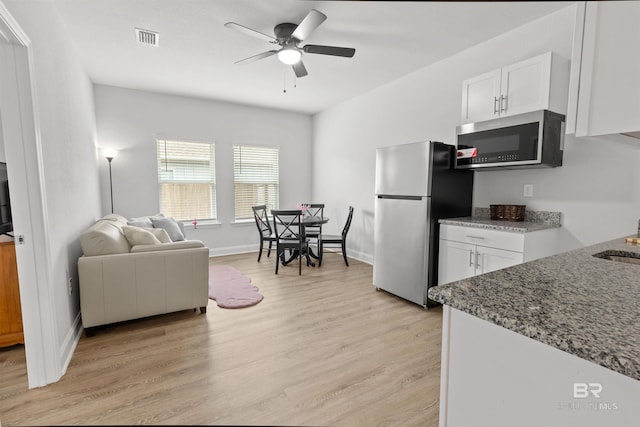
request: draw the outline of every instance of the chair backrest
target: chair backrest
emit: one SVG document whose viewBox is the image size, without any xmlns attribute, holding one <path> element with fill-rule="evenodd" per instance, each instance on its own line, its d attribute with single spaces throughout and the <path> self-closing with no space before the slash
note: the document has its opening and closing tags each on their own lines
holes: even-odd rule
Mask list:
<svg viewBox="0 0 640 427">
<path fill-rule="evenodd" d="M 261 235 L 266 237 L 272 235 L 272 229 L 268 219 L 266 205 L 259 205 L 255 206 L 251 206 L 254 213 L 254 217 L 258 230 Z"/>
<path fill-rule="evenodd" d="M 301 231 L 300 219 L 301 215 L 301 210 L 272 210 L 271 212 L 273 217 L 275 233 L 278 240 L 297 241 L 303 242 L 303 234 Z"/>
<path fill-rule="evenodd" d="M 323 204 L 305 204 L 309 207 L 308 211 L 310 216 L 315 216 L 323 218 L 323 212 L 325 205 Z"/>
<path fill-rule="evenodd" d="M 351 223 L 353 215 L 354 208 L 351 206 L 349 206 L 349 214 L 342 232 L 342 235 L 343 239 L 347 237 L 346 236 L 349 230 Z"/>
</svg>

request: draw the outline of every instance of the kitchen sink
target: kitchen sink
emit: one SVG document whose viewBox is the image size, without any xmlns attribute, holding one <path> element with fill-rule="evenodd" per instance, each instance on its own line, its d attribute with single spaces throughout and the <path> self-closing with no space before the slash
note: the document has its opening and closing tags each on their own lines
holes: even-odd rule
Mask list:
<svg viewBox="0 0 640 427">
<path fill-rule="evenodd" d="M 640 253 L 623 251 L 613 250 L 607 250 L 592 255 L 595 257 L 603 259 L 608 260 L 626 263 L 640 265 Z"/>
</svg>

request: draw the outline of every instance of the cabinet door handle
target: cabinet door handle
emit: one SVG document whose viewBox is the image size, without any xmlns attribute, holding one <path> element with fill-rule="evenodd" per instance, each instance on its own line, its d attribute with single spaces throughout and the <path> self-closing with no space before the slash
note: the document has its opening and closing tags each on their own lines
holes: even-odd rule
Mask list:
<svg viewBox="0 0 640 427">
<path fill-rule="evenodd" d="M 479 252 L 476 252 L 475 255 L 475 268 L 478 269 L 480 267 L 478 261 L 479 256 Z"/>
<path fill-rule="evenodd" d="M 500 112 L 506 111 L 507 107 L 507 96 L 500 95 Z"/>
<path fill-rule="evenodd" d="M 466 235 L 466 237 L 474 239 L 478 239 L 483 240 L 485 239 L 485 237 L 479 236 L 470 235 Z"/>
<path fill-rule="evenodd" d="M 468 251 L 470 252 L 469 261 L 469 267 L 470 267 L 474 266 L 473 261 L 473 257 L 474 251 L 472 250 Z"/>
<path fill-rule="evenodd" d="M 494 96 L 494 114 L 498 114 L 499 112 L 499 107 L 498 105 L 500 100 L 499 98 Z"/>
</svg>

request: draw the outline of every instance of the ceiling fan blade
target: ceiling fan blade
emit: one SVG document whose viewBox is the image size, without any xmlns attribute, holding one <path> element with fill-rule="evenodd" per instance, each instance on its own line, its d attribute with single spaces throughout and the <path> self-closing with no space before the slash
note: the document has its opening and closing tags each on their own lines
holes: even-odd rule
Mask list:
<svg viewBox="0 0 640 427">
<path fill-rule="evenodd" d="M 305 45 L 302 50 L 307 53 L 329 55 L 345 57 L 353 57 L 355 53 L 355 49 L 351 48 L 339 47 L 334 46 L 312 45 Z"/>
<path fill-rule="evenodd" d="M 295 73 L 296 77 L 300 78 L 305 76 L 308 75 L 306 68 L 302 62 L 303 61 L 300 61 L 292 65 L 292 67 Z"/>
<path fill-rule="evenodd" d="M 277 40 L 273 37 L 244 26 L 233 22 L 228 22 L 223 25 L 228 28 L 238 31 L 247 35 L 261 39 L 271 43 L 277 44 Z"/>
<path fill-rule="evenodd" d="M 320 12 L 314 9 L 312 9 L 306 16 L 303 20 L 297 27 L 291 35 L 294 38 L 301 41 L 306 39 L 324 20 L 326 20 L 327 16 Z"/>
<path fill-rule="evenodd" d="M 249 57 L 235 62 L 235 64 L 246 64 L 274 55 L 279 51 L 276 50 L 271 50 L 255 55 Z"/>
</svg>

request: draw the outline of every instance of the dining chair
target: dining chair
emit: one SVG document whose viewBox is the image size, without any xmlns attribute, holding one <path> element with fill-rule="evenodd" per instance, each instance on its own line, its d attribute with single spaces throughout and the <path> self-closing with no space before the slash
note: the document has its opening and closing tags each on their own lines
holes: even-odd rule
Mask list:
<svg viewBox="0 0 640 427">
<path fill-rule="evenodd" d="M 305 237 L 304 226 L 300 225 L 301 210 L 271 210 L 273 218 L 276 241 L 277 256 L 275 274 L 278 274 L 278 270 L 280 262 L 284 262 L 284 252 L 288 249 L 297 253 L 299 261 L 299 276 L 301 273 L 302 257 L 308 253 L 308 241 Z M 307 257 L 307 265 L 310 263 Z"/>
<path fill-rule="evenodd" d="M 317 239 L 322 232 L 322 224 L 311 226 L 305 226 L 305 234 L 307 238 Z M 309 207 L 307 211 L 310 216 L 314 216 L 324 218 L 323 214 L 325 205 L 323 204 L 305 204 Z"/>
<path fill-rule="evenodd" d="M 346 239 L 351 223 L 353 215 L 354 208 L 351 206 L 349 206 L 349 211 L 347 219 L 342 231 L 341 235 L 336 235 L 320 234 L 318 238 L 318 266 L 320 267 L 322 263 L 324 247 L 327 245 L 331 245 L 331 247 L 336 247 L 333 245 L 340 245 L 343 257 L 346 265 L 349 266 L 347 257 L 346 248 Z"/>
<path fill-rule="evenodd" d="M 263 252 L 263 248 L 264 242 L 268 242 L 269 244 L 267 256 L 269 258 L 272 247 L 273 242 L 277 240 L 275 235 L 271 227 L 267 214 L 267 210 L 266 205 L 258 205 L 256 206 L 252 206 L 255 222 L 259 232 L 260 238 L 260 245 L 259 249 L 258 262 L 260 262 L 261 256 Z"/>
</svg>

